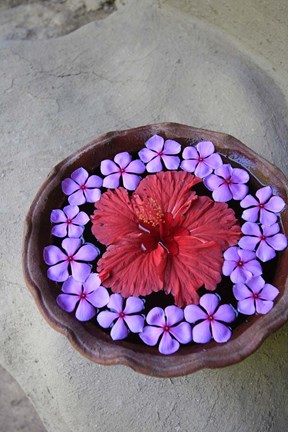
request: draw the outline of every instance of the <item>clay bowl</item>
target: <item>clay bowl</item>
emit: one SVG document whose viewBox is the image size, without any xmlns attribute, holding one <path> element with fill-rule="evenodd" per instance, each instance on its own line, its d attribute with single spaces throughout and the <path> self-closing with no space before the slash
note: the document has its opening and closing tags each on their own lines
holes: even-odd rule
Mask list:
<svg viewBox="0 0 288 432">
<path fill-rule="evenodd" d="M 280 291 L 272 310 L 268 315 L 248 317 L 233 330 L 233 336 L 227 344 L 217 344 L 213 342 L 203 345 L 182 346 L 178 352 L 169 356 L 160 355 L 157 348 L 125 341 L 113 342 L 109 335 L 94 324 L 78 322 L 74 316 L 63 311 L 58 307 L 55 300 L 59 290 L 57 284 L 47 279 L 46 274 L 47 268 L 42 258 L 43 248 L 51 243 L 49 214 L 53 208 L 59 208 L 65 204 L 60 182 L 70 175 L 72 171 L 81 166 L 91 171 L 100 165 L 101 159 L 112 158 L 120 151 L 137 151 L 142 148 L 145 141 L 154 134 L 159 134 L 166 138 L 172 138 L 184 145 L 192 144 L 204 139 L 213 141 L 219 153 L 232 165 L 245 168 L 251 175 L 250 190 L 256 189 L 264 185 L 270 185 L 277 194 L 287 201 L 287 181 L 281 171 L 248 148 L 238 140 L 229 135 L 172 123 L 161 123 L 123 131 L 111 132 L 101 136 L 63 161 L 54 168 L 36 196 L 27 215 L 23 251 L 23 267 L 27 285 L 44 317 L 53 328 L 67 336 L 73 346 L 82 354 L 97 363 L 107 365 L 121 364 L 126 365 L 141 373 L 161 377 L 172 377 L 189 374 L 202 368 L 212 368 L 223 367 L 240 361 L 256 350 L 266 337 L 283 325 L 288 317 L 288 290 L 287 275 L 288 249 L 279 255 L 270 280 Z M 280 223 L 283 233 L 288 234 L 288 209 L 281 213 Z"/>
</svg>

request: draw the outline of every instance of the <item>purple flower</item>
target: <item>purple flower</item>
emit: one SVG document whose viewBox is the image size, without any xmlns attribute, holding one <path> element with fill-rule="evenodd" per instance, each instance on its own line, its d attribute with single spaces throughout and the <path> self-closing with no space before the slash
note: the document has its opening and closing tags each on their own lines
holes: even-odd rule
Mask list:
<svg viewBox="0 0 288 432">
<path fill-rule="evenodd" d="M 142 161 L 147 164 L 146 166 L 146 170 L 151 173 L 158 172 L 162 171 L 163 168 L 162 164 L 162 160 L 167 170 L 177 170 L 180 164 L 180 159 L 178 156 L 174 156 L 181 151 L 181 145 L 173 140 L 166 140 L 164 144 L 164 138 L 158 135 L 153 135 L 145 144 L 146 148 L 139 151 L 139 156 Z"/>
<path fill-rule="evenodd" d="M 247 315 L 252 315 L 256 312 L 260 314 L 266 314 L 272 309 L 273 305 L 273 301 L 279 293 L 278 289 L 271 285 L 265 283 L 264 279 L 260 276 L 254 277 L 249 280 L 245 284 L 241 283 L 234 285 L 233 289 L 233 293 L 235 297 L 238 301 L 237 308 L 240 313 Z"/>
<path fill-rule="evenodd" d="M 269 226 L 262 225 L 261 228 L 257 223 L 245 222 L 241 229 L 244 235 L 239 242 L 239 246 L 246 249 L 251 250 L 256 250 L 256 255 L 261 261 L 266 262 L 272 259 L 276 256 L 276 251 L 281 251 L 285 249 L 287 245 L 287 240 L 284 234 L 279 233 L 280 227 L 278 223 L 274 223 L 273 225 Z"/>
<path fill-rule="evenodd" d="M 214 174 L 211 174 L 204 179 L 204 184 L 209 190 L 213 191 L 212 195 L 214 200 L 220 202 L 226 202 L 232 199 L 237 200 L 241 200 L 247 195 L 248 191 L 248 187 L 245 183 L 249 182 L 249 174 L 245 170 L 237 168 L 232 168 L 230 164 L 224 164 L 215 169 Z"/>
<path fill-rule="evenodd" d="M 93 175 L 89 176 L 88 172 L 83 168 L 78 168 L 71 174 L 71 178 L 67 178 L 62 181 L 62 190 L 65 194 L 69 196 L 68 200 L 71 205 L 81 205 L 85 203 L 85 202 L 94 203 L 100 199 L 101 193 L 99 188 L 102 186 L 102 180 L 98 175 Z"/>
<path fill-rule="evenodd" d="M 123 183 L 124 187 L 128 190 L 135 190 L 142 177 L 135 174 L 142 174 L 145 170 L 145 166 L 142 161 L 138 160 L 132 161 L 132 156 L 127 152 L 118 153 L 114 158 L 114 162 L 107 159 L 102 161 L 100 168 L 102 174 L 106 176 L 103 182 L 103 186 L 107 188 L 115 188 L 119 187 L 121 176 Z"/>
<path fill-rule="evenodd" d="M 50 217 L 50 222 L 57 224 L 53 226 L 51 231 L 54 236 L 61 237 L 66 237 L 66 236 L 74 238 L 78 238 L 82 236 L 84 230 L 84 226 L 89 220 L 88 215 L 84 212 L 79 212 L 79 206 L 70 205 L 63 208 L 63 210 L 59 209 L 52 210 Z"/>
<path fill-rule="evenodd" d="M 227 304 L 219 305 L 219 297 L 215 294 L 205 294 L 200 299 L 200 306 L 194 305 L 187 305 L 184 311 L 185 319 L 192 324 L 197 323 L 192 330 L 193 341 L 197 343 L 207 343 L 213 338 L 218 343 L 223 343 L 228 341 L 232 334 L 231 329 L 222 323 L 230 323 L 234 321 L 236 317 L 236 313 L 232 306 Z"/>
<path fill-rule="evenodd" d="M 255 252 L 248 250 L 243 250 L 237 247 L 238 246 L 234 246 L 227 249 L 224 253 L 224 261 L 222 271 L 225 276 L 230 276 L 231 281 L 234 283 L 244 283 L 253 276 L 258 276 L 262 274 L 261 264 L 257 261 Z"/>
<path fill-rule="evenodd" d="M 144 304 L 143 300 L 137 297 L 128 297 L 124 308 L 124 298 L 119 294 L 112 294 L 107 306 L 110 311 L 105 310 L 99 313 L 97 320 L 101 327 L 106 328 L 113 326 L 110 334 L 113 340 L 120 340 L 125 338 L 129 335 L 129 330 L 133 333 L 138 333 L 143 330 L 144 322 L 143 316 L 138 314 L 144 309 Z"/>
<path fill-rule="evenodd" d="M 251 222 L 257 222 L 259 217 L 260 223 L 264 225 L 270 226 L 277 222 L 277 215 L 274 213 L 278 213 L 284 208 L 285 204 L 284 200 L 280 197 L 276 196 L 272 196 L 272 190 L 270 186 L 267 186 L 257 190 L 256 194 L 257 200 L 251 195 L 247 195 L 240 203 L 241 207 L 247 209 L 243 212 L 242 217 L 245 220 Z"/>
<path fill-rule="evenodd" d="M 193 173 L 199 178 L 203 178 L 211 174 L 213 170 L 222 165 L 222 160 L 219 154 L 214 153 L 215 149 L 213 143 L 209 141 L 202 141 L 197 144 L 195 149 L 192 145 L 185 148 L 182 155 L 185 160 L 183 160 L 180 167 L 185 171 Z"/>
<path fill-rule="evenodd" d="M 161 339 L 159 345 L 159 349 L 160 353 L 167 355 L 174 353 L 179 349 L 180 345 L 189 343 L 192 339 L 191 327 L 188 323 L 182 322 L 184 315 L 183 310 L 176 306 L 171 305 L 166 307 L 164 311 L 161 307 L 156 307 L 149 311 L 146 317 L 146 320 L 149 325 L 144 327 L 143 332 L 139 334 L 139 336 L 143 342 L 150 346 L 155 346 L 161 335 Z M 181 324 L 176 325 L 177 323 Z"/>
<path fill-rule="evenodd" d="M 92 244 L 82 244 L 81 239 L 69 238 L 65 238 L 62 242 L 62 247 L 66 253 L 63 252 L 59 247 L 52 245 L 45 247 L 43 253 L 46 264 L 50 265 L 47 272 L 48 279 L 58 282 L 63 282 L 69 278 L 69 269 L 71 269 L 72 276 L 76 281 L 82 282 L 86 280 L 91 270 L 91 266 L 83 261 L 91 262 L 96 258 L 99 253 L 99 249 Z"/>
<path fill-rule="evenodd" d="M 63 283 L 62 290 L 64 293 L 57 296 L 57 303 L 61 308 L 67 312 L 73 312 L 77 304 L 76 313 L 76 318 L 80 321 L 88 321 L 96 315 L 96 308 L 102 308 L 109 302 L 109 295 L 107 290 L 101 286 L 101 281 L 99 277 L 96 273 L 91 273 L 84 283 L 77 281 L 71 276 Z"/>
</svg>

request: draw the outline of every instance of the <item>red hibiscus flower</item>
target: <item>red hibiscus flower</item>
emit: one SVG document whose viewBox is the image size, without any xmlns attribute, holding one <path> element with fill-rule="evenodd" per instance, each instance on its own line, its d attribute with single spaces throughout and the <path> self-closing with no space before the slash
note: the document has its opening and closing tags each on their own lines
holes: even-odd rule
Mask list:
<svg viewBox="0 0 288 432">
<path fill-rule="evenodd" d="M 222 252 L 230 246 L 235 245 L 239 239 L 241 232 L 233 210 L 229 208 L 226 203 L 212 201 L 209 197 L 197 195 L 191 188 L 202 180 L 186 172 L 169 171 L 147 176 L 140 183 L 131 197 L 123 187 L 104 193 L 95 204 L 96 209 L 92 218 L 92 232 L 98 241 L 108 247 L 98 263 L 98 269 L 103 285 L 111 288 L 114 293 L 121 293 L 124 297 L 133 296 L 144 296 L 163 289 L 167 294 L 171 293 L 174 297 L 175 304 L 182 307 L 191 303 L 198 304 L 199 298 L 197 291 L 203 284 L 207 290 L 213 291 L 221 280 Z"/>
</svg>

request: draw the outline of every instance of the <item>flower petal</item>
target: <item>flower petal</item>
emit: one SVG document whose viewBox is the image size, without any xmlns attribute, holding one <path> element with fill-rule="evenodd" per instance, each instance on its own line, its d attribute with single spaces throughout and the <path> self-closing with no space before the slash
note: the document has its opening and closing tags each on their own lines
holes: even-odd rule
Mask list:
<svg viewBox="0 0 288 432">
<path fill-rule="evenodd" d="M 223 324 L 215 320 L 211 322 L 211 328 L 213 339 L 218 343 L 224 343 L 228 341 L 231 337 L 232 336 L 232 332 L 230 328 Z"/>
<path fill-rule="evenodd" d="M 127 152 L 123 152 L 116 154 L 116 156 L 114 158 L 115 163 L 119 165 L 122 169 L 126 168 L 128 166 L 132 159 L 132 156 Z"/>
<path fill-rule="evenodd" d="M 91 175 L 88 179 L 85 185 L 87 187 L 85 188 L 90 188 L 94 189 L 95 188 L 99 188 L 101 187 L 103 182 L 102 178 L 96 175 Z"/>
<path fill-rule="evenodd" d="M 123 318 L 118 318 L 118 319 L 113 326 L 111 331 L 110 333 L 111 337 L 114 341 L 116 340 L 120 340 L 124 339 L 128 336 L 129 332 L 128 328 L 127 327 L 124 322 Z"/>
<path fill-rule="evenodd" d="M 247 171 L 239 168 L 233 168 L 232 171 L 231 175 L 231 179 L 232 183 L 240 183 L 238 184 L 247 183 L 249 180 L 249 175 Z"/>
<path fill-rule="evenodd" d="M 100 168 L 101 173 L 106 176 L 108 176 L 114 173 L 118 173 L 120 171 L 119 166 L 116 165 L 114 161 L 108 159 L 104 159 L 106 160 L 101 161 Z"/>
<path fill-rule="evenodd" d="M 276 254 L 275 250 L 266 243 L 266 241 L 261 241 L 256 251 L 256 255 L 262 262 L 266 262 L 272 259 L 276 256 Z"/>
<path fill-rule="evenodd" d="M 262 269 L 260 262 L 256 259 L 254 260 L 252 260 L 246 263 L 245 262 L 244 268 L 245 266 L 245 271 L 246 271 L 250 272 L 253 276 L 257 276 L 262 275 L 263 272 Z"/>
<path fill-rule="evenodd" d="M 145 145 L 147 148 L 156 152 L 161 152 L 163 148 L 164 140 L 161 136 L 157 135 L 155 135 L 145 142 Z"/>
<path fill-rule="evenodd" d="M 144 304 L 143 300 L 137 297 L 131 297 L 133 296 L 126 298 L 126 303 L 124 311 L 125 314 L 131 314 L 135 313 L 140 312 L 144 309 Z"/>
<path fill-rule="evenodd" d="M 67 257 L 61 250 L 61 249 L 54 245 L 51 245 L 44 248 L 43 255 L 45 263 L 49 265 L 53 265 L 61 261 L 63 261 L 67 259 Z"/>
<path fill-rule="evenodd" d="M 234 246 L 229 248 L 224 252 L 224 256 L 225 260 L 233 261 L 238 262 L 239 260 L 239 256 L 238 251 L 239 253 L 239 248 L 236 246 Z"/>
<path fill-rule="evenodd" d="M 267 314 L 272 309 L 274 305 L 273 301 L 268 301 L 260 299 L 256 299 L 255 301 L 256 305 L 256 312 L 260 314 Z"/>
<path fill-rule="evenodd" d="M 93 318 L 96 314 L 96 310 L 90 303 L 85 300 L 87 299 L 80 299 L 80 301 L 78 307 L 77 307 L 75 315 L 78 320 L 84 322 L 82 321 L 87 321 Z"/>
<path fill-rule="evenodd" d="M 194 323 L 200 320 L 205 320 L 207 317 L 207 315 L 199 306 L 192 304 L 185 307 L 184 312 L 185 320 L 189 322 L 190 323 Z"/>
<path fill-rule="evenodd" d="M 78 190 L 68 197 L 68 202 L 72 205 L 81 205 L 85 203 L 86 201 L 86 197 L 85 199 L 84 193 L 82 189 L 80 189 Z"/>
<path fill-rule="evenodd" d="M 159 156 L 157 156 L 149 162 L 146 166 L 146 170 L 151 173 L 159 172 L 162 171 L 163 167 L 162 166 L 161 157 Z"/>
<path fill-rule="evenodd" d="M 184 148 L 182 155 L 183 159 L 191 159 L 198 163 L 199 155 L 195 147 L 193 146 L 188 146 Z"/>
<path fill-rule="evenodd" d="M 251 298 L 244 299 L 239 301 L 237 305 L 237 308 L 239 312 L 245 315 L 253 315 L 255 312 L 255 307 L 254 300 L 251 296 Z"/>
<path fill-rule="evenodd" d="M 78 190 L 79 190 L 79 185 L 74 181 L 70 178 L 67 178 L 63 180 L 61 184 L 63 193 L 66 195 L 70 195 Z"/>
<path fill-rule="evenodd" d="M 214 174 L 211 174 L 204 179 L 204 184 L 208 190 L 213 191 L 220 187 L 220 186 L 224 184 L 224 182 L 223 178 L 219 177 Z"/>
<path fill-rule="evenodd" d="M 231 281 L 234 283 L 244 283 L 246 282 L 248 278 L 252 277 L 252 273 L 242 267 L 237 266 L 233 271 L 230 276 Z"/>
<path fill-rule="evenodd" d="M 185 171 L 191 173 L 193 173 L 198 164 L 198 160 L 183 160 L 181 163 L 180 167 Z"/>
<path fill-rule="evenodd" d="M 84 263 L 82 263 L 75 261 L 70 262 L 72 275 L 76 281 L 84 282 L 90 274 L 92 266 L 88 264 Z"/>
<path fill-rule="evenodd" d="M 270 197 L 271 197 L 273 192 L 272 193 L 272 188 L 269 186 L 268 186 L 261 188 L 256 191 L 256 195 L 259 201 L 259 203 L 263 204 L 267 202 Z"/>
<path fill-rule="evenodd" d="M 219 302 L 219 299 L 217 295 L 213 294 L 204 294 L 200 299 L 200 305 L 206 310 L 209 315 L 213 315 L 218 306 Z"/>
<path fill-rule="evenodd" d="M 87 189 L 89 188 L 85 189 L 84 194 L 86 198 L 86 201 L 90 203 L 94 203 L 99 200 L 101 196 L 101 192 L 100 189 L 94 188 L 96 189 Z"/>
<path fill-rule="evenodd" d="M 243 184 L 239 184 L 231 183 L 229 187 L 232 194 L 234 200 L 241 200 L 247 195 L 248 191 L 249 190 L 247 185 Z"/>
<path fill-rule="evenodd" d="M 260 296 L 261 299 L 264 300 L 268 300 L 273 301 L 278 295 L 279 294 L 279 290 L 277 288 L 270 284 L 265 284 L 265 285 L 261 291 Z"/>
<path fill-rule="evenodd" d="M 249 194 L 240 202 L 240 206 L 243 208 L 246 208 L 258 206 L 259 203 L 258 202 L 253 196 Z"/>
<path fill-rule="evenodd" d="M 155 307 L 149 311 L 146 317 L 146 320 L 149 325 L 161 327 L 166 325 L 165 315 L 163 309 L 159 307 Z"/>
<path fill-rule="evenodd" d="M 112 294 L 110 297 L 110 299 L 107 307 L 113 311 L 113 312 L 117 312 L 119 313 L 123 312 L 123 305 L 124 301 L 123 297 L 119 294 Z"/>
<path fill-rule="evenodd" d="M 81 186 L 84 185 L 89 175 L 85 168 L 79 167 L 81 168 L 76 169 L 71 175 L 72 180 L 74 180 L 77 184 Z"/>
<path fill-rule="evenodd" d="M 62 238 L 66 237 L 67 235 L 67 223 L 61 223 L 52 227 L 51 232 L 51 234 L 57 237 Z"/>
<path fill-rule="evenodd" d="M 157 152 L 156 154 L 154 151 L 147 149 L 149 148 L 143 148 L 145 149 L 141 149 L 138 154 L 141 160 L 145 163 L 149 162 L 150 161 L 155 157 L 157 156 Z"/>
<path fill-rule="evenodd" d="M 78 225 L 83 226 L 89 222 L 89 217 L 85 212 L 81 211 L 73 219 L 73 224 L 74 224 Z"/>
<path fill-rule="evenodd" d="M 258 237 L 244 236 L 243 236 L 238 243 L 241 248 L 254 251 L 256 247 L 260 240 Z"/>
<path fill-rule="evenodd" d="M 277 196 L 274 196 L 266 203 L 265 208 L 270 211 L 278 213 L 283 210 L 284 206 L 285 208 L 285 203 L 283 199 L 282 198 Z"/>
<path fill-rule="evenodd" d="M 50 216 L 50 221 L 53 223 L 57 223 L 66 222 L 66 218 L 67 220 L 65 213 L 60 209 L 53 209 Z"/>
<path fill-rule="evenodd" d="M 252 293 L 244 283 L 238 283 L 233 286 L 233 291 L 234 297 L 238 300 L 242 300 L 247 298 L 251 298 L 252 294 Z"/>
<path fill-rule="evenodd" d="M 246 282 L 247 287 L 250 288 L 251 292 L 256 293 L 258 294 L 263 288 L 265 284 L 265 282 L 262 276 L 255 276 L 257 277 L 253 277 Z"/>
<path fill-rule="evenodd" d="M 265 208 L 261 208 L 260 211 L 260 223 L 264 225 L 270 226 L 276 223 L 277 221 L 277 216 L 276 214 L 266 210 Z"/>
<path fill-rule="evenodd" d="M 79 301 L 79 297 L 74 295 L 64 294 L 59 294 L 56 301 L 59 307 L 67 312 L 71 312 L 74 311 L 75 308 L 78 301 Z"/>
<path fill-rule="evenodd" d="M 163 333 L 163 329 L 159 327 L 147 326 L 143 328 L 143 330 L 139 335 L 139 336 L 143 342 L 147 345 L 151 346 L 155 346 L 157 343 L 161 334 Z"/>
<path fill-rule="evenodd" d="M 262 226 L 262 230 L 265 237 L 269 237 L 274 235 L 280 232 L 280 225 L 277 223 L 272 224 L 274 225 L 268 226 Z"/>
<path fill-rule="evenodd" d="M 165 308 L 166 322 L 168 326 L 172 326 L 181 321 L 182 321 L 184 317 L 184 313 L 182 309 L 176 306 L 172 305 Z"/>
<path fill-rule="evenodd" d="M 242 213 L 242 219 L 243 219 L 250 222 L 257 222 L 258 220 L 259 212 L 259 208 L 257 207 L 253 207 L 246 210 Z"/>
<path fill-rule="evenodd" d="M 192 330 L 191 325 L 185 322 L 181 322 L 181 323 L 174 327 L 170 328 L 170 334 L 171 334 L 182 344 L 186 344 L 192 341 Z"/>
<path fill-rule="evenodd" d="M 210 327 L 210 323 L 206 320 L 194 326 L 192 330 L 192 337 L 194 342 L 197 343 L 202 343 L 200 344 L 206 343 L 210 341 L 212 337 Z"/>
<path fill-rule="evenodd" d="M 123 185 L 126 189 L 131 191 L 135 190 L 139 183 L 141 179 L 141 177 L 137 175 L 133 174 L 130 174 L 125 172 L 125 173 L 122 174 L 123 184 Z"/>
<path fill-rule="evenodd" d="M 117 313 L 105 310 L 105 311 L 100 312 L 97 317 L 97 320 L 100 326 L 104 328 L 109 328 L 113 322 L 114 320 L 118 318 L 118 314 Z"/>
<path fill-rule="evenodd" d="M 224 305 L 220 305 L 216 312 L 215 311 L 214 316 L 215 320 L 220 321 L 227 322 L 225 323 L 230 323 L 234 321 L 236 317 L 236 315 L 235 311 L 232 306 L 227 304 L 222 304 Z M 213 333 L 213 325 L 212 327 L 212 335 Z"/>
<path fill-rule="evenodd" d="M 199 162 L 195 170 L 195 175 L 200 178 L 203 178 L 207 176 L 212 173 L 213 169 L 207 165 L 206 164 L 205 162 Z"/>
<path fill-rule="evenodd" d="M 144 320 L 143 316 L 139 315 L 128 315 L 124 317 L 124 320 L 126 323 L 131 332 L 135 333 L 139 333 L 143 331 L 144 324 Z"/>
<path fill-rule="evenodd" d="M 169 139 L 165 141 L 163 152 L 166 155 L 174 155 L 180 153 L 181 149 L 181 145 L 177 142 Z"/>
<path fill-rule="evenodd" d="M 215 174 L 218 176 L 222 177 L 223 179 L 230 180 L 232 175 L 233 170 L 230 164 L 223 164 L 215 170 Z"/>
<path fill-rule="evenodd" d="M 201 158 L 206 158 L 212 154 L 215 150 L 214 144 L 210 141 L 201 141 L 203 142 L 199 142 L 196 147 L 198 151 Z"/>
<path fill-rule="evenodd" d="M 107 305 L 109 301 L 109 295 L 107 290 L 103 287 L 99 287 L 94 291 L 86 295 L 86 297 L 87 301 L 97 308 L 101 308 Z"/>
<path fill-rule="evenodd" d="M 94 260 L 99 254 L 99 249 L 95 246 L 93 244 L 89 244 L 87 243 L 83 245 L 74 256 L 74 260 L 79 261 L 86 261 L 90 262 Z"/>
<path fill-rule="evenodd" d="M 77 294 L 77 296 L 80 296 L 82 293 L 82 283 L 78 281 L 76 281 L 72 276 L 68 276 L 70 277 L 63 283 L 62 287 L 62 291 L 66 294 Z"/>
<path fill-rule="evenodd" d="M 177 156 L 170 156 L 163 154 L 162 159 L 167 169 L 172 170 L 176 170 L 179 168 L 180 164 L 180 158 Z"/>
<path fill-rule="evenodd" d="M 132 173 L 141 174 L 145 172 L 146 168 L 142 161 L 140 160 L 134 160 L 126 167 L 125 171 L 129 173 Z"/>
<path fill-rule="evenodd" d="M 223 164 L 222 160 L 220 155 L 216 153 L 215 153 L 205 158 L 205 162 L 210 168 L 215 169 L 219 167 L 219 166 Z"/>
<path fill-rule="evenodd" d="M 87 279 L 84 283 L 83 285 L 84 289 L 84 293 L 87 294 L 95 290 L 100 287 L 101 283 L 101 280 L 98 274 L 96 273 L 90 273 L 89 277 Z"/>
<path fill-rule="evenodd" d="M 82 242 L 80 239 L 66 238 L 62 241 L 62 248 L 67 252 L 68 256 L 73 256 L 77 250 L 81 247 L 82 243 Z"/>
<path fill-rule="evenodd" d="M 232 272 L 233 272 L 237 265 L 237 264 L 235 261 L 231 261 L 225 260 L 223 264 L 222 271 L 224 276 L 230 276 Z"/>
<path fill-rule="evenodd" d="M 159 350 L 161 354 L 168 355 L 175 353 L 180 347 L 180 346 L 179 342 L 172 338 L 168 332 L 164 332 L 159 344 Z"/>
<path fill-rule="evenodd" d="M 218 187 L 218 188 L 213 191 L 212 195 L 213 199 L 217 202 L 226 202 L 232 199 L 233 197 L 231 192 L 230 189 L 226 183 L 223 184 Z"/>
<path fill-rule="evenodd" d="M 268 238 L 267 236 L 266 241 L 270 247 L 271 246 L 274 250 L 279 251 L 280 251 L 284 250 L 287 246 L 287 239 L 285 235 L 280 233 Z"/>
<path fill-rule="evenodd" d="M 70 220 L 74 219 L 79 212 L 79 207 L 77 206 L 72 205 L 68 205 L 63 208 L 63 212 L 64 212 L 66 216 L 65 219 L 65 223 L 69 218 Z"/>
<path fill-rule="evenodd" d="M 58 282 L 64 282 L 69 277 L 68 266 L 68 262 L 66 261 L 60 263 L 48 268 L 47 273 L 47 277 L 51 280 Z"/>
<path fill-rule="evenodd" d="M 68 230 L 68 237 L 73 238 L 78 238 L 82 236 L 84 229 L 84 227 L 72 224 L 71 224 L 66 225 L 66 226 Z"/>
<path fill-rule="evenodd" d="M 243 233 L 244 234 L 250 236 L 255 236 L 261 238 L 262 234 L 258 224 L 250 222 L 245 222 L 242 227 L 241 229 Z"/>
<path fill-rule="evenodd" d="M 104 178 L 103 183 L 103 187 L 110 189 L 118 188 L 120 183 L 120 179 L 121 175 L 120 172 L 116 172 L 118 173 L 111 174 Z"/>
</svg>

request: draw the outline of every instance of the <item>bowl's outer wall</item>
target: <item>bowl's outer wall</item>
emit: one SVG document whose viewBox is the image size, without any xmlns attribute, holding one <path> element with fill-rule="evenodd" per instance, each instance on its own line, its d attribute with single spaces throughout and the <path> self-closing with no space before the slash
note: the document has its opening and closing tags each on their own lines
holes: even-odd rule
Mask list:
<svg viewBox="0 0 288 432">
<path fill-rule="evenodd" d="M 90 171 L 100 165 L 101 160 L 113 158 L 116 153 L 123 151 L 137 151 L 141 149 L 148 138 L 155 134 L 178 141 L 184 146 L 194 144 L 201 140 L 211 140 L 218 151 L 232 161 L 242 166 L 263 185 L 270 185 L 275 193 L 280 196 L 287 202 L 287 180 L 280 170 L 248 148 L 234 137 L 224 134 L 173 123 L 162 123 L 121 131 L 111 132 L 101 136 L 64 160 L 54 168 L 34 199 L 26 219 L 23 249 L 23 268 L 26 282 L 41 312 L 51 326 L 67 336 L 74 347 L 81 353 L 97 363 L 106 365 L 123 364 L 131 367 L 138 372 L 159 377 L 172 377 L 185 375 L 206 367 L 212 368 L 221 367 L 238 362 L 254 352 L 268 335 L 283 325 L 288 320 L 288 289 L 287 276 L 288 249 L 280 254 L 273 282 L 280 291 L 272 311 L 266 315 L 249 318 L 235 330 L 229 343 L 223 345 L 212 342 L 206 345 L 182 346 L 180 351 L 171 356 L 163 356 L 154 348 L 129 343 L 124 341 L 115 343 L 111 340 L 110 336 L 94 326 L 78 322 L 73 316 L 62 311 L 55 302 L 57 290 L 54 283 L 46 278 L 47 267 L 43 260 L 43 248 L 50 243 L 50 214 L 53 209 L 63 205 L 64 199 L 60 182 L 81 166 Z M 282 212 L 280 222 L 287 237 L 288 227 L 288 209 Z"/>
</svg>

